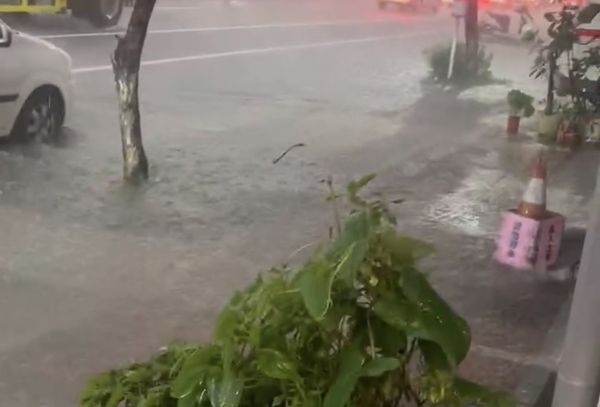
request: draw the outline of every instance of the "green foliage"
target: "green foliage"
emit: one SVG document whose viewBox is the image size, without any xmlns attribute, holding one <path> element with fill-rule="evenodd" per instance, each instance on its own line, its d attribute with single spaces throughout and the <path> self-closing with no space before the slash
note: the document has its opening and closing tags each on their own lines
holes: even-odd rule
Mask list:
<svg viewBox="0 0 600 407">
<path fill-rule="evenodd" d="M 509 105 L 510 109 L 510 113 L 512 116 L 531 117 L 535 111 L 535 109 L 533 105 L 534 99 L 533 97 L 517 89 L 513 89 L 507 93 L 507 101 Z"/>
<path fill-rule="evenodd" d="M 436 81 L 444 83 L 454 83 L 462 86 L 469 85 L 474 85 L 489 82 L 492 78 L 491 70 L 492 54 L 487 52 L 482 45 L 478 51 L 477 56 L 475 61 L 469 60 L 464 43 L 458 43 L 456 49 L 452 77 L 448 80 L 448 71 L 451 53 L 451 44 L 446 44 L 437 46 L 428 52 L 428 59 L 431 75 Z"/>
<path fill-rule="evenodd" d="M 418 261 L 433 251 L 428 244 L 397 234 L 393 218 L 382 201 L 368 202 L 357 194 L 373 177 L 369 176 L 348 185 L 346 198 L 355 208 L 334 241 L 297 270 L 274 269 L 259 277 L 250 287 L 234 296 L 217 319 L 211 343 L 203 345 L 173 345 L 149 361 L 99 375 L 90 380 L 81 398 L 81 407 L 388 407 L 436 405 L 453 406 L 513 406 L 512 400 L 457 377 L 456 368 L 466 357 L 470 344 L 469 327 L 436 292 L 418 269 Z"/>
<path fill-rule="evenodd" d="M 550 23 L 547 30 L 550 41 L 539 49 L 530 72 L 530 76 L 536 78 L 545 78 L 547 81 L 546 105 L 544 111 L 545 115 L 551 115 L 554 111 L 555 76 L 558 71 L 558 60 L 565 54 L 568 60 L 569 72 L 569 78 L 572 82 L 574 75 L 572 59 L 572 51 L 577 38 L 575 21 L 576 17 L 574 12 L 565 7 L 562 11 L 554 13 L 546 13 L 545 16 Z"/>
</svg>

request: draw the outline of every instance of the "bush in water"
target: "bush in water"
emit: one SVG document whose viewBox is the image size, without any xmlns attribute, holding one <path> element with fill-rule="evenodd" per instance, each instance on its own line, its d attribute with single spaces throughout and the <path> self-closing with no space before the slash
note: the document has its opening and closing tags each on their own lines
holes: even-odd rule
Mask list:
<svg viewBox="0 0 600 407">
<path fill-rule="evenodd" d="M 450 60 L 452 45 L 450 44 L 440 45 L 435 47 L 427 53 L 428 57 L 431 76 L 437 81 L 444 83 L 453 83 L 463 85 L 467 85 L 484 83 L 492 79 L 491 69 L 492 54 L 486 52 L 485 48 L 481 45 L 478 52 L 476 61 L 468 61 L 466 50 L 464 43 L 458 43 L 456 47 L 452 76 L 448 80 L 448 71 Z"/>
<path fill-rule="evenodd" d="M 212 341 L 206 344 L 188 345 L 172 345 L 149 361 L 98 375 L 90 380 L 83 394 L 81 404 L 85 407 L 275 407 L 388 407 L 433 405 L 454 406 L 513 406 L 512 400 L 458 377 L 456 370 L 470 348 L 470 328 L 434 290 L 418 267 L 418 261 L 433 251 L 428 244 L 397 233 L 394 218 L 381 201 L 366 202 L 357 193 L 372 179 L 370 175 L 348 185 L 345 197 L 354 208 L 335 239 L 297 270 L 282 268 L 274 269 L 261 276 L 247 289 L 234 295 L 216 321 Z M 332 190 L 329 199 L 335 205 L 340 196 Z"/>
</svg>

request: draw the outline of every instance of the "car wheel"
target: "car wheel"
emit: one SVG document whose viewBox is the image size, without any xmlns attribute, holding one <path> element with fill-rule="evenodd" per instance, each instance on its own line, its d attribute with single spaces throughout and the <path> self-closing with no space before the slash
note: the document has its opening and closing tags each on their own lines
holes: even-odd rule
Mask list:
<svg viewBox="0 0 600 407">
<path fill-rule="evenodd" d="M 15 124 L 11 133 L 11 138 L 18 142 L 39 142 L 48 143 L 54 141 L 64 121 L 64 104 L 58 90 L 49 87 L 45 87 L 37 90 L 26 100 L 18 116 Z"/>
<path fill-rule="evenodd" d="M 115 25 L 118 23 L 122 13 L 124 5 L 124 0 L 90 0 L 88 6 L 88 17 L 93 24 L 99 27 L 106 27 Z"/>
</svg>

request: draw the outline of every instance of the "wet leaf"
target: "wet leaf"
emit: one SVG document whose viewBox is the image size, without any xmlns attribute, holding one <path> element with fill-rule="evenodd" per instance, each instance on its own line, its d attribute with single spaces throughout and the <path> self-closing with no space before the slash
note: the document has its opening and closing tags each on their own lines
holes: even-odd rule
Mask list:
<svg viewBox="0 0 600 407">
<path fill-rule="evenodd" d="M 299 288 L 305 305 L 311 317 L 317 320 L 322 320 L 328 309 L 331 302 L 331 289 L 335 273 L 334 270 L 329 262 L 321 260 L 322 261 L 314 261 L 306 265 L 298 276 L 297 283 Z"/>
<path fill-rule="evenodd" d="M 371 228 L 369 216 L 366 212 L 357 212 L 349 217 L 343 226 L 341 235 L 334 241 L 331 248 L 328 252 L 328 256 L 330 259 L 341 255 L 353 244 L 362 240 L 368 240 L 370 233 L 370 228 Z"/>
<path fill-rule="evenodd" d="M 160 400 L 158 395 L 156 394 L 149 394 L 147 398 L 140 399 L 138 403 L 137 407 L 161 407 L 160 404 Z M 184 406 L 187 407 L 189 406 Z"/>
<path fill-rule="evenodd" d="M 238 323 L 239 318 L 237 312 L 233 309 L 229 307 L 225 307 L 221 312 L 218 317 L 215 326 L 213 337 L 216 342 L 221 342 L 229 340 L 233 335 Z"/>
<path fill-rule="evenodd" d="M 116 383 L 112 372 L 108 372 L 92 377 L 88 382 L 82 393 L 82 398 L 81 396 L 82 403 L 88 400 L 92 400 L 98 396 L 104 394 L 110 393 L 112 390 L 112 388 Z"/>
<path fill-rule="evenodd" d="M 399 368 L 401 364 L 400 360 L 396 358 L 386 357 L 379 357 L 379 358 L 372 360 L 367 363 L 363 367 L 361 371 L 361 376 L 376 377 L 380 376 L 385 373 Z"/>
<path fill-rule="evenodd" d="M 402 272 L 400 284 L 407 298 L 418 307 L 419 319 L 427 333 L 427 337 L 420 338 L 431 340 L 436 343 L 443 349 L 450 364 L 455 366 L 464 360 L 470 347 L 470 331 L 467 322 L 455 313 L 452 309 L 437 293 L 432 287 L 423 274 L 412 269 Z"/>
<path fill-rule="evenodd" d="M 362 355 L 358 343 L 354 343 L 342 352 L 340 368 L 336 379 L 327 393 L 324 402 L 323 407 L 344 407 L 350 399 L 357 382 L 361 375 L 362 361 Z"/>
<path fill-rule="evenodd" d="M 432 341 L 441 347 L 451 365 L 455 366 L 463 360 L 468 350 L 470 343 L 470 337 L 468 326 L 464 320 L 453 313 L 449 306 L 432 290 L 423 275 L 411 277 L 419 282 L 411 281 L 411 286 L 407 291 L 412 295 L 408 298 L 386 296 L 375 304 L 374 309 L 375 314 L 384 321 L 397 329 L 403 330 L 410 337 Z"/>
<path fill-rule="evenodd" d="M 290 380 L 296 382 L 300 382 L 301 380 L 297 372 L 294 362 L 277 350 L 271 349 L 261 349 L 257 351 L 257 364 L 260 371 L 269 377 L 282 380 Z"/>
<path fill-rule="evenodd" d="M 419 348 L 428 367 L 432 369 L 441 370 L 452 370 L 444 351 L 440 346 L 435 343 L 431 341 L 420 339 L 418 343 Z"/>
<path fill-rule="evenodd" d="M 398 330 L 392 326 L 387 324 L 378 318 L 374 318 L 371 324 L 375 340 L 376 347 L 380 349 L 383 355 L 392 356 L 396 356 L 402 350 L 406 349 L 407 343 L 406 333 L 402 330 Z"/>
<path fill-rule="evenodd" d="M 360 268 L 364 260 L 368 250 L 368 245 L 367 240 L 361 239 L 349 246 L 338 265 L 336 273 L 337 277 L 349 284 L 352 284 L 355 278 L 356 274 Z"/>
<path fill-rule="evenodd" d="M 121 384 L 118 384 L 114 389 L 111 394 L 104 407 L 117 407 L 122 400 L 123 400 L 125 391 Z"/>
<path fill-rule="evenodd" d="M 399 265 L 410 265 L 433 253 L 434 251 L 433 247 L 425 242 L 405 236 L 399 236 L 393 227 L 387 227 L 381 234 L 381 243 L 391 254 L 393 262 Z"/>
<path fill-rule="evenodd" d="M 221 380 L 213 379 L 209 380 L 207 392 L 209 400 L 210 400 L 212 407 L 236 407 L 239 405 L 242 394 L 243 386 L 243 382 L 230 374 L 228 375 L 224 375 Z"/>
<path fill-rule="evenodd" d="M 216 347 L 207 347 L 199 349 L 196 351 L 186 359 L 180 372 L 174 381 L 172 386 L 171 395 L 176 398 L 182 398 L 192 392 L 192 390 L 204 380 L 204 376 L 211 358 L 216 354 Z"/>
<path fill-rule="evenodd" d="M 178 399 L 177 407 L 195 407 L 200 404 L 198 399 L 202 399 L 201 395 L 206 391 L 197 386 L 192 392 L 183 397 Z"/>
</svg>

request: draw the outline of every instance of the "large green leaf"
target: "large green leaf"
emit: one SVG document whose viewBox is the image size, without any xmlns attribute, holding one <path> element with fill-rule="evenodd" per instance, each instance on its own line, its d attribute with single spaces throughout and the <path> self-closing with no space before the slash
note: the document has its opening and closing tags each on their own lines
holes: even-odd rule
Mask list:
<svg viewBox="0 0 600 407">
<path fill-rule="evenodd" d="M 455 314 L 447 304 L 438 296 L 422 274 L 416 271 L 403 271 L 401 284 L 406 294 L 406 298 L 401 297 L 387 296 L 383 298 L 375 304 L 374 311 L 377 316 L 390 325 L 405 332 L 410 337 L 431 341 L 439 345 L 451 365 L 455 366 L 463 360 L 467 353 L 470 345 L 470 336 L 468 326 L 464 320 Z"/>
<path fill-rule="evenodd" d="M 197 394 L 194 392 L 192 392 L 181 398 L 179 398 L 177 403 L 177 407 L 195 407 L 197 403 Z"/>
<path fill-rule="evenodd" d="M 272 349 L 261 349 L 257 351 L 257 365 L 259 370 L 267 376 L 273 378 L 283 380 L 290 380 L 296 382 L 300 382 L 301 380 L 296 369 L 295 363 L 279 351 Z"/>
<path fill-rule="evenodd" d="M 361 371 L 361 376 L 376 377 L 380 376 L 385 373 L 399 368 L 401 364 L 400 360 L 396 358 L 386 357 L 380 357 L 370 361 L 364 365 Z"/>
<path fill-rule="evenodd" d="M 117 386 L 115 387 L 105 405 L 105 407 L 117 407 L 119 404 L 123 399 L 125 395 L 125 390 L 121 384 L 117 384 Z"/>
<path fill-rule="evenodd" d="M 361 375 L 362 365 L 362 354 L 358 342 L 352 344 L 344 350 L 341 356 L 341 362 L 337 377 L 335 381 L 329 389 L 324 400 L 323 407 L 344 407 L 350 399 L 357 382 Z"/>
<path fill-rule="evenodd" d="M 195 407 L 202 404 L 201 402 L 204 398 L 205 392 L 206 394 L 206 389 L 198 387 L 191 392 L 182 398 L 178 399 L 177 407 Z"/>
<path fill-rule="evenodd" d="M 211 403 L 212 407 L 237 407 L 239 404 L 241 399 L 243 388 L 243 382 L 231 374 L 227 374 L 219 379 L 213 378 L 209 380 L 207 389 L 208 397 Z"/>
<path fill-rule="evenodd" d="M 336 272 L 336 277 L 344 281 L 348 284 L 352 285 L 353 281 L 363 262 L 369 248 L 367 239 L 360 239 L 349 246 L 344 253 L 338 264 Z"/>
<path fill-rule="evenodd" d="M 234 333 L 239 321 L 239 316 L 237 311 L 232 308 L 228 306 L 222 310 L 217 319 L 215 324 L 215 328 L 213 333 L 213 337 L 216 342 L 220 342 L 229 341 Z"/>
<path fill-rule="evenodd" d="M 429 338 L 425 337 L 421 339 L 427 339 L 437 343 L 444 351 L 450 363 L 456 365 L 463 361 L 469 350 L 471 340 L 469 327 L 466 321 L 455 313 L 449 305 L 440 297 L 427 280 L 424 274 L 414 269 L 406 270 L 401 274 L 400 283 L 404 293 L 409 300 L 418 307 L 421 321 L 428 333 Z"/>
<path fill-rule="evenodd" d="M 444 351 L 439 345 L 431 341 L 422 339 L 418 341 L 418 345 L 425 362 L 430 369 L 441 370 L 452 370 Z"/>
<path fill-rule="evenodd" d="M 393 226 L 388 226 L 381 234 L 381 243 L 390 253 L 392 257 L 392 260 L 396 266 L 410 266 L 415 262 L 433 253 L 433 247 L 427 243 L 410 237 L 398 235 Z"/>
<path fill-rule="evenodd" d="M 382 354 L 386 356 L 397 356 L 399 352 L 405 350 L 407 346 L 407 338 L 404 330 L 400 330 L 384 322 L 378 318 L 372 317 L 371 326 L 373 333 L 375 344 L 376 347 L 380 349 Z"/>
<path fill-rule="evenodd" d="M 344 223 L 341 235 L 335 240 L 328 252 L 329 258 L 336 258 L 341 255 L 353 244 L 361 240 L 368 240 L 371 228 L 371 222 L 368 214 L 365 210 L 351 215 L 345 223 Z"/>
<path fill-rule="evenodd" d="M 174 381 L 171 390 L 171 395 L 176 398 L 183 398 L 194 390 L 194 388 L 202 382 L 208 365 L 211 359 L 216 353 L 216 348 L 211 346 L 197 350 L 186 359 L 181 370 Z"/>
<path fill-rule="evenodd" d="M 297 277 L 297 281 L 305 306 L 312 318 L 316 320 L 321 320 L 326 313 L 331 302 L 331 290 L 335 274 L 335 270 L 330 263 L 324 260 L 319 260 L 308 263 L 300 272 Z"/>
</svg>

